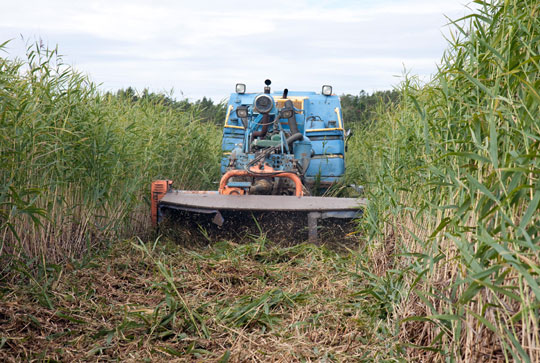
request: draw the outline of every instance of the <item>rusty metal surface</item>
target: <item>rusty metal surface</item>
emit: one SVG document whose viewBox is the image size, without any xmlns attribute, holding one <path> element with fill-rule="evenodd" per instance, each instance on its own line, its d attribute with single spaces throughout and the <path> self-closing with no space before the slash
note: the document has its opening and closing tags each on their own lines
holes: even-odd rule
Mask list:
<svg viewBox="0 0 540 363">
<path fill-rule="evenodd" d="M 165 206 L 167 205 L 194 208 L 218 210 L 242 210 L 265 211 L 320 211 L 318 212 L 333 211 L 354 210 L 360 208 L 366 204 L 366 199 L 325 197 L 313 197 L 305 196 L 301 197 L 291 196 L 249 195 L 238 196 L 234 195 L 223 195 L 211 193 L 204 193 L 198 194 L 172 190 L 165 195 L 160 201 L 160 205 Z"/>
</svg>

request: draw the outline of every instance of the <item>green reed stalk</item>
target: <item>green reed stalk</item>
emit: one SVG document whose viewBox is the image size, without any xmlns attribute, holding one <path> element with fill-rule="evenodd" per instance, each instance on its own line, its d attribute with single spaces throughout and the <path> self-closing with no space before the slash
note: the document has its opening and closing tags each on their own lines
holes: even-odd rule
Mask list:
<svg viewBox="0 0 540 363">
<path fill-rule="evenodd" d="M 401 291 L 402 299 L 393 306 L 389 325 L 398 322 L 397 329 L 402 341 L 409 346 L 410 357 L 429 356 L 437 360 L 473 361 L 495 359 L 530 361 L 540 361 L 540 332 L 538 328 L 540 300 L 540 181 L 540 42 L 540 2 L 509 0 L 505 1 L 476 1 L 477 11 L 454 23 L 454 32 L 435 79 L 427 85 L 419 85 L 409 76 L 400 86 L 403 98 L 396 111 L 384 114 L 375 128 L 366 131 L 352 148 L 361 154 L 351 172 L 363 177 L 373 202 L 362 225 L 371 241 L 373 258 L 392 245 L 400 267 L 408 271 L 408 282 Z"/>
<path fill-rule="evenodd" d="M 149 185 L 154 178 L 171 178 L 179 188 L 210 188 L 218 176 L 220 132 L 217 128 L 199 122 L 196 115 L 174 109 L 159 102 L 143 99 L 135 103 L 129 98 L 103 94 L 84 76 L 64 64 L 56 49 L 47 49 L 37 44 L 29 46 L 26 60 L 0 59 L 0 149 L 2 153 L 0 175 L 0 255 L 22 255 L 30 257 L 45 255 L 53 262 L 79 256 L 91 246 L 98 244 L 118 233 L 140 230 L 148 225 Z"/>
</svg>

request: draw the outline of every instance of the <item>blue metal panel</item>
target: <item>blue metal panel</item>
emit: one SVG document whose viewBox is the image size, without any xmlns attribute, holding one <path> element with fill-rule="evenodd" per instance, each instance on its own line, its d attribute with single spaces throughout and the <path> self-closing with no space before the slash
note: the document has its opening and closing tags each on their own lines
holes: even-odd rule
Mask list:
<svg viewBox="0 0 540 363">
<path fill-rule="evenodd" d="M 340 157 L 335 156 L 329 157 L 322 156 L 320 157 L 312 158 L 305 176 L 312 177 L 316 178 L 318 174 L 322 177 L 341 177 L 344 173 L 345 170 L 344 159 Z"/>
<path fill-rule="evenodd" d="M 232 181 L 228 181 L 227 186 L 232 187 L 244 188 L 248 188 L 252 186 L 252 183 L 250 182 L 244 182 Z"/>
<path fill-rule="evenodd" d="M 244 136 L 243 135 L 233 134 L 224 134 L 222 141 L 222 151 L 227 152 L 231 151 L 237 144 L 243 143 Z"/>
<path fill-rule="evenodd" d="M 337 154 L 344 155 L 344 149 L 345 145 L 342 131 L 336 131 L 314 132 L 308 132 L 307 135 L 311 142 L 314 155 L 333 154 Z"/>
<path fill-rule="evenodd" d="M 307 102 L 306 123 L 306 130 L 332 127 L 333 128 L 339 127 L 339 121 L 335 109 L 338 108 L 338 112 L 341 112 L 339 97 L 333 96 L 314 95 L 310 97 Z"/>
<path fill-rule="evenodd" d="M 231 111 L 231 115 L 228 121 L 228 125 L 233 126 L 243 127 L 244 126 L 241 119 L 240 119 L 236 116 L 235 109 L 233 115 Z"/>
<path fill-rule="evenodd" d="M 221 174 L 225 174 L 227 170 L 226 169 L 229 164 L 229 155 L 226 155 L 222 157 L 221 162 L 220 170 Z"/>
<path fill-rule="evenodd" d="M 320 178 L 320 181 L 333 182 L 343 176 L 345 169 L 344 159 L 345 149 L 342 113 L 338 96 L 326 96 L 312 92 L 298 92 L 292 91 L 288 93 L 288 97 L 294 99 L 303 98 L 303 111 L 296 114 L 298 129 L 312 142 L 313 155 L 305 176 L 309 179 Z M 253 102 L 258 93 L 238 94 L 234 93 L 230 96 L 228 105 L 229 115 L 224 128 L 222 150 L 229 153 L 238 143 L 244 144 L 245 132 L 242 121 L 236 116 L 236 109 L 240 106 L 248 106 L 253 113 Z M 223 156 L 221 164 L 221 172 L 224 174 L 229 163 L 229 154 Z M 290 131 L 287 120 L 283 119 L 279 123 L 284 131 Z M 280 92 L 269 94 L 276 99 L 280 99 L 282 95 Z M 261 126 L 254 126 L 250 129 L 260 130 Z M 276 108 L 271 111 L 272 116 L 276 114 Z M 271 125 L 268 132 L 272 131 L 273 126 Z M 252 124 L 254 119 L 249 119 Z"/>
<path fill-rule="evenodd" d="M 333 140 L 323 139 L 321 140 L 312 140 L 312 148 L 314 152 L 314 155 L 334 154 L 338 154 L 343 155 L 344 147 L 344 140 Z"/>
</svg>

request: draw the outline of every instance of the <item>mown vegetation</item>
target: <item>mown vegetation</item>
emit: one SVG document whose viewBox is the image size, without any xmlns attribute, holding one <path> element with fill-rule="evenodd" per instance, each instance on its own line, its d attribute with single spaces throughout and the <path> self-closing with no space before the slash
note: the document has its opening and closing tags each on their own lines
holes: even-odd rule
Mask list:
<svg viewBox="0 0 540 363">
<path fill-rule="evenodd" d="M 66 266 L 52 265 L 27 286 L 13 284 L 4 288 L 0 310 L 0 360 L 40 360 L 45 359 L 87 361 L 119 360 L 124 361 L 282 361 L 372 361 L 391 357 L 393 353 L 386 350 L 386 336 L 372 331 L 372 320 L 366 311 L 377 312 L 361 292 L 366 286 L 363 272 L 367 260 L 357 253 L 342 256 L 326 248 L 304 244 L 282 249 L 261 236 L 252 243 L 240 245 L 232 242 L 219 242 L 207 247 L 190 246 L 186 248 L 164 241 L 146 244 L 136 240 L 116 242 L 109 250 L 82 263 Z"/>
<path fill-rule="evenodd" d="M 528 362 L 540 360 L 539 308 L 540 304 L 540 180 L 540 2 L 508 0 L 488 2 L 476 1 L 479 11 L 454 24 L 455 31 L 433 82 L 422 86 L 409 76 L 399 87 L 402 97 L 400 104 L 380 114 L 379 122 L 356 137 L 349 160 L 351 180 L 364 179 L 371 203 L 362 224 L 374 265 L 382 265 L 378 285 L 393 285 L 397 293 L 380 296 L 389 325 L 408 348 L 408 359 L 478 361 L 499 360 Z"/>
<path fill-rule="evenodd" d="M 25 62 L 0 58 L 0 244 L 0 360 L 56 359 L 61 360 L 191 360 L 362 361 L 398 360 L 417 361 L 540 361 L 540 161 L 540 4 L 536 1 L 501 0 L 489 2 L 477 0 L 478 11 L 454 23 L 454 31 L 437 73 L 429 84 L 422 84 L 408 74 L 395 91 L 342 97 L 345 113 L 357 127 L 349 145 L 347 181 L 364 185 L 370 202 L 358 227 L 360 242 L 357 250 L 338 252 L 307 244 L 280 248 L 262 234 L 243 246 L 227 240 L 205 246 L 181 246 L 147 236 L 148 182 L 165 177 L 175 180 L 178 188 L 212 188 L 218 173 L 220 127 L 211 126 L 214 119 L 201 113 L 204 107 L 145 92 L 138 94 L 129 89 L 109 94 L 100 93 L 88 79 L 62 63 L 55 50 L 31 47 Z"/>
</svg>

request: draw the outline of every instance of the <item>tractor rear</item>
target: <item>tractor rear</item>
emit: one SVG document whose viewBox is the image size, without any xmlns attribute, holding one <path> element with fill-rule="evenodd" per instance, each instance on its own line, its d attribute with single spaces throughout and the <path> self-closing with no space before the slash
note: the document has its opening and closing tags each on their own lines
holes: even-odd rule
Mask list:
<svg viewBox="0 0 540 363">
<path fill-rule="evenodd" d="M 343 178 L 345 171 L 345 152 L 348 135 L 344 128 L 339 97 L 332 94 L 331 86 L 323 86 L 321 93 L 309 92 L 290 92 L 286 89 L 281 93 L 271 93 L 270 81 L 266 80 L 263 93 L 246 93 L 246 85 L 236 84 L 236 92 L 230 95 L 223 131 L 221 170 L 222 175 L 217 191 L 185 191 L 172 189 L 172 181 L 162 180 L 152 183 L 152 221 L 156 226 L 166 219 L 174 224 L 181 224 L 190 217 L 209 222 L 218 230 L 238 232 L 249 219 L 254 220 L 258 228 L 265 227 L 265 232 L 287 229 L 285 225 L 306 236 L 310 242 L 320 241 L 320 220 L 337 220 L 336 226 L 360 216 L 365 200 L 357 198 L 343 198 L 316 196 L 324 193 Z M 298 238 L 295 234 L 286 233 L 286 236 Z"/>
</svg>

